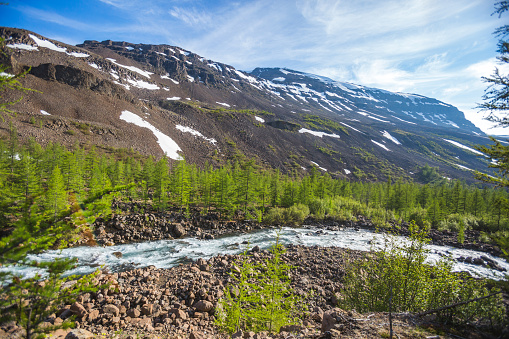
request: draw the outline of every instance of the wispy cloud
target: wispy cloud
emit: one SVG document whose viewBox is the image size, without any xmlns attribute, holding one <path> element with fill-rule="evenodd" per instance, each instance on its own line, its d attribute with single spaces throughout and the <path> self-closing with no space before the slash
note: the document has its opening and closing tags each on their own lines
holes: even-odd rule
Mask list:
<svg viewBox="0 0 509 339">
<path fill-rule="evenodd" d="M 173 7 L 169 12 L 170 15 L 180 20 L 186 24 L 190 26 L 202 28 L 208 27 L 212 22 L 210 15 L 204 11 L 200 11 L 195 8 L 188 9 L 180 7 Z"/>
</svg>

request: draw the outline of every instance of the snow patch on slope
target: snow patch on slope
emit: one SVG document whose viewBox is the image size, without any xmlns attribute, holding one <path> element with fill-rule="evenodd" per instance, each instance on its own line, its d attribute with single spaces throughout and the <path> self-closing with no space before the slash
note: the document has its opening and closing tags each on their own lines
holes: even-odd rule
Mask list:
<svg viewBox="0 0 509 339">
<path fill-rule="evenodd" d="M 160 88 L 155 84 L 149 83 L 142 80 L 131 79 L 127 79 L 127 83 L 128 81 L 132 86 L 137 87 L 143 89 L 153 90 L 157 90 Z"/>
<path fill-rule="evenodd" d="M 30 38 L 40 47 L 48 48 L 49 49 L 58 52 L 65 53 L 71 56 L 78 57 L 88 57 L 89 55 L 85 53 L 79 52 L 67 52 L 67 48 L 63 47 L 59 47 L 57 46 L 53 43 L 49 41 L 41 39 L 36 36 L 32 34 L 29 34 Z M 24 49 L 32 50 L 34 49 L 29 49 L 27 48 L 28 44 L 21 48 L 23 48 Z"/>
<path fill-rule="evenodd" d="M 334 138 L 340 138 L 340 136 L 336 134 L 331 134 L 323 132 L 308 130 L 310 129 L 301 128 L 299 131 L 299 133 L 308 133 L 317 136 L 321 138 L 324 136 L 326 136 Z"/>
<path fill-rule="evenodd" d="M 190 133 L 195 136 L 202 138 L 207 141 L 214 145 L 217 143 L 217 142 L 218 141 L 213 138 L 208 138 L 206 137 L 201 133 L 189 127 L 187 127 L 180 125 L 176 125 L 176 128 L 181 131 L 185 133 Z"/>
<path fill-rule="evenodd" d="M 148 122 L 143 119 L 137 115 L 129 111 L 125 110 L 120 114 L 120 119 L 130 123 L 132 123 L 140 127 L 149 128 L 147 129 L 151 130 L 156 137 L 159 145 L 165 154 L 172 159 L 177 160 L 182 160 L 182 158 L 177 152 L 182 150 L 175 141 L 165 134 L 160 131 Z"/>
<path fill-rule="evenodd" d="M 384 130 L 385 131 L 381 132 L 383 136 L 384 137 L 390 140 L 396 144 L 399 145 L 401 145 L 401 143 L 394 137 L 388 132 Z"/>
<path fill-rule="evenodd" d="M 128 66 L 120 64 L 116 62 L 116 59 L 108 58 L 106 58 L 106 59 L 119 66 L 125 68 L 129 70 L 137 73 L 148 78 L 150 78 L 150 75 L 155 73 L 144 71 L 136 67 L 132 66 Z"/>
<path fill-rule="evenodd" d="M 17 43 L 16 44 L 12 44 L 6 45 L 6 47 L 14 49 L 19 49 L 31 51 L 35 50 L 39 50 L 38 49 L 37 47 L 25 44 L 21 44 Z"/>
<path fill-rule="evenodd" d="M 373 143 L 387 151 L 390 151 L 390 149 L 389 149 L 383 144 L 375 141 L 371 139 L 371 140 Z"/>
<path fill-rule="evenodd" d="M 327 171 L 328 170 L 318 165 L 316 162 L 310 161 L 310 162 L 321 170 L 323 171 Z"/>
<path fill-rule="evenodd" d="M 447 139 L 443 139 L 443 140 L 448 142 L 458 147 L 469 151 L 479 155 L 483 155 L 485 154 L 481 152 L 470 147 L 464 145 L 456 141 L 451 140 Z"/>
</svg>

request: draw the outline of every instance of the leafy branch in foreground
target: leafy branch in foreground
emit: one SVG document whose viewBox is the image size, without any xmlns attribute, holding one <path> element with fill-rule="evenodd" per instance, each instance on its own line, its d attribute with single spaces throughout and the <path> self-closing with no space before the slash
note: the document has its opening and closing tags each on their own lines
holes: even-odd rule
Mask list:
<svg viewBox="0 0 509 339">
<path fill-rule="evenodd" d="M 32 197 L 26 201 L 26 214 L 14 224 L 14 229 L 11 235 L 0 239 L 0 265 L 5 268 L 0 274 L 0 283 L 2 287 L 2 293 L 0 298 L 1 322 L 8 320 L 16 320 L 18 325 L 24 328 L 26 338 L 43 338 L 45 334 L 59 328 L 67 328 L 72 326 L 72 317 L 61 323 L 55 323 L 51 325 L 46 321 L 49 315 L 53 314 L 65 303 L 72 303 L 81 293 L 97 291 L 97 287 L 92 283 L 99 272 L 84 277 L 72 276 L 64 277 L 65 272 L 75 267 L 75 260 L 71 258 L 56 259 L 50 262 L 37 262 L 28 260 L 28 254 L 40 252 L 52 248 L 65 246 L 67 242 L 79 230 L 79 226 L 86 222 L 83 211 L 93 207 L 107 195 L 132 187 L 134 183 L 100 191 L 88 198 L 80 204 L 71 196 L 72 202 L 70 207 L 58 213 L 56 209 L 43 213 L 32 213 L 37 200 L 44 195 Z M 24 279 L 16 273 L 20 266 L 27 266 L 37 270 L 35 277 Z"/>
<path fill-rule="evenodd" d="M 270 258 L 266 259 L 261 263 L 254 263 L 247 253 L 247 250 L 243 253 L 230 274 L 231 282 L 224 288 L 224 297 L 218 301 L 216 323 L 222 330 L 231 334 L 239 330 L 253 331 L 257 332 L 261 331 L 278 332 L 281 327 L 286 325 L 297 324 L 300 316 L 306 311 L 302 298 L 294 294 L 290 286 L 290 280 L 288 275 L 292 267 L 283 262 L 281 257 L 285 250 L 279 241 L 279 232 L 270 250 Z"/>
<path fill-rule="evenodd" d="M 456 308 L 447 308 L 437 312 L 440 319 L 461 324 L 469 322 L 474 322 L 496 326 L 503 324 L 506 318 L 501 296 L 498 294 L 488 298 L 465 304 L 460 302 L 484 296 L 497 291 L 488 289 L 485 281 L 471 278 L 452 272 L 452 258 L 440 259 L 432 265 L 424 264 L 429 251 L 425 246 L 428 242 L 426 229 L 420 229 L 413 223 L 411 227 L 411 235 L 409 241 L 405 242 L 393 236 L 387 236 L 381 249 L 373 247 L 371 257 L 366 261 L 352 261 L 347 266 L 341 306 L 348 309 L 355 309 L 360 312 L 382 312 L 389 311 L 389 300 L 391 300 L 392 311 L 399 312 L 420 312 L 444 307 L 452 304 L 461 303 Z"/>
</svg>

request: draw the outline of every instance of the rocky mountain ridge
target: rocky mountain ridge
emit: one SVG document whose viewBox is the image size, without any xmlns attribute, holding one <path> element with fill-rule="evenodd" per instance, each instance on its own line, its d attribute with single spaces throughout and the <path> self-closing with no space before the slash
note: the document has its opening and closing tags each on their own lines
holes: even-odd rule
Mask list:
<svg viewBox="0 0 509 339">
<path fill-rule="evenodd" d="M 210 60 L 175 46 L 136 44 L 122 42 L 89 40 L 77 46 L 70 46 L 25 30 L 0 27 L 0 36 L 7 40 L 2 63 L 9 65 L 12 73 L 31 69 L 22 84 L 41 92 L 26 92 L 24 100 L 12 107 L 18 113 L 13 121 L 22 139 L 34 138 L 40 142 L 58 141 L 70 146 L 75 143 L 125 148 L 160 157 L 164 154 L 177 161 L 184 155 L 190 163 L 219 165 L 227 161 L 254 157 L 260 165 L 303 174 L 312 167 L 354 180 L 385 180 L 389 177 L 415 178 L 415 173 L 426 164 L 438 167 L 441 174 L 448 178 L 460 178 L 473 182 L 471 170 L 487 171 L 488 162 L 471 145 L 489 143 L 489 139 L 454 107 L 438 100 L 417 95 L 397 93 L 334 81 L 320 76 L 279 68 L 258 68 L 249 73 L 240 71 L 231 66 Z M 9 123 L 5 120 L 0 126 L 0 135 L 7 135 Z M 16 99 L 16 93 L 7 93 L 6 99 Z"/>
</svg>

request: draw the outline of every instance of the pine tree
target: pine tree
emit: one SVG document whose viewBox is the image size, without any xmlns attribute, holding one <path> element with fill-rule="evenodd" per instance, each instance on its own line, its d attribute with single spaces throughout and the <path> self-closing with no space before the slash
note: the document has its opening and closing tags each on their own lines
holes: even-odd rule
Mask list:
<svg viewBox="0 0 509 339">
<path fill-rule="evenodd" d="M 281 191 L 280 172 L 279 168 L 277 168 L 272 176 L 272 178 L 270 188 L 270 205 L 274 207 L 279 206 L 280 202 Z"/>
<path fill-rule="evenodd" d="M 47 212 L 52 213 L 56 219 L 57 214 L 66 208 L 67 198 L 67 194 L 65 190 L 64 180 L 58 165 L 53 170 L 48 182 L 48 188 L 46 192 L 46 200 L 45 204 Z"/>
<path fill-rule="evenodd" d="M 158 202 L 158 207 L 160 210 L 165 208 L 168 199 L 167 192 L 168 187 L 169 183 L 169 170 L 167 161 L 167 157 L 162 157 L 156 164 L 154 174 L 155 197 Z"/>
<path fill-rule="evenodd" d="M 40 187 L 36 169 L 35 163 L 28 153 L 26 151 L 21 153 L 19 164 L 19 180 L 21 184 L 22 192 L 23 197 L 24 195 L 26 209 L 29 206 L 29 202 L 32 197 L 39 192 Z M 25 210 L 25 214 L 29 211 Z"/>
</svg>

